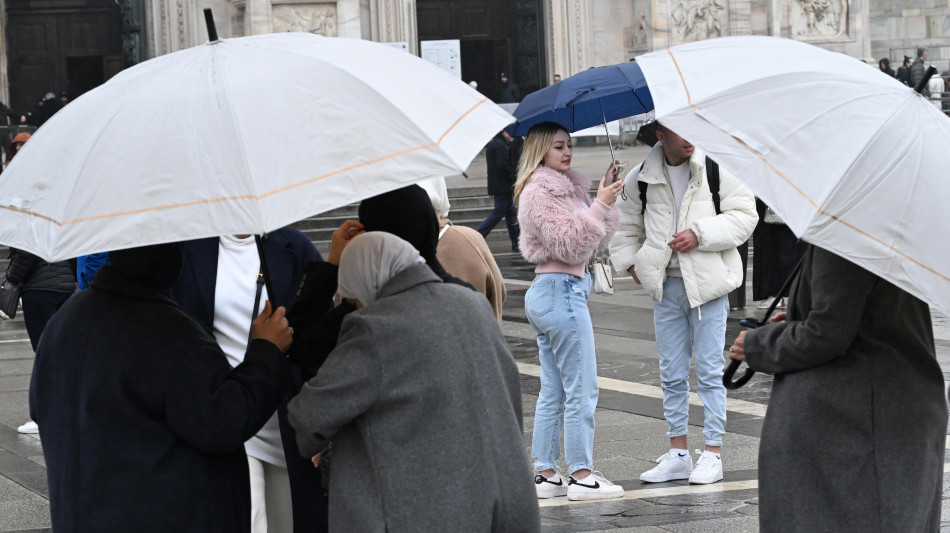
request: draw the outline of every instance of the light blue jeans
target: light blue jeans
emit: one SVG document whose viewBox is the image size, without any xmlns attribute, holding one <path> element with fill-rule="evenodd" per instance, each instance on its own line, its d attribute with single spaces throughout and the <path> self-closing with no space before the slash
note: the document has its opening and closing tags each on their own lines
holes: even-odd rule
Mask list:
<svg viewBox="0 0 950 533">
<path fill-rule="evenodd" d="M 698 308 L 690 308 L 682 277 L 668 277 L 663 284 L 662 301 L 653 300 L 655 329 L 660 366 L 661 382 L 664 393 L 663 405 L 665 417 L 668 423 L 668 436 L 673 437 L 688 435 L 689 379 L 691 359 L 695 357 L 695 365 L 699 396 L 704 405 L 704 436 L 706 446 L 721 446 L 726 424 L 726 389 L 722 382 L 726 325 L 729 310 L 728 295 L 706 302 Z"/>
<path fill-rule="evenodd" d="M 536 472 L 555 468 L 560 449 L 560 437 L 563 428 L 565 455 L 570 474 L 582 469 L 593 470 L 594 415 L 598 399 L 597 369 L 592 322 L 587 304 L 591 288 L 591 275 L 583 278 L 563 273 L 538 274 L 525 296 L 526 317 L 536 332 L 539 351 L 541 387 L 536 408 L 531 452 Z"/>
</svg>

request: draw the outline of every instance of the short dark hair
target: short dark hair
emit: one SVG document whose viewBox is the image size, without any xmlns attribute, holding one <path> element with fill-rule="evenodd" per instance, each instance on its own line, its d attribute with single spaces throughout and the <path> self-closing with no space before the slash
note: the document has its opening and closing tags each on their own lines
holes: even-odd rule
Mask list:
<svg viewBox="0 0 950 533">
<path fill-rule="evenodd" d="M 920 48 L 917 48 L 917 55 L 918 57 L 922 57 L 925 52 L 926 54 L 926 49 L 922 47 L 918 47 Z"/>
</svg>

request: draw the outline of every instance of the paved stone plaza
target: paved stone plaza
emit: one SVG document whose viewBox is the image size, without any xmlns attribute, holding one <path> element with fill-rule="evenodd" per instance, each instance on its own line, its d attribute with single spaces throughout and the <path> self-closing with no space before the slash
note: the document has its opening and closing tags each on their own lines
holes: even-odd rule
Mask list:
<svg viewBox="0 0 950 533">
<path fill-rule="evenodd" d="M 594 295 L 589 303 L 595 329 L 601 390 L 595 441 L 595 467 L 609 479 L 625 487 L 623 499 L 598 502 L 568 502 L 565 497 L 540 501 L 543 530 L 547 532 L 597 531 L 676 532 L 758 532 L 757 450 L 762 423 L 771 387 L 771 377 L 759 374 L 741 390 L 729 393 L 727 433 L 722 451 L 725 478 L 720 484 L 691 486 L 683 482 L 644 485 L 637 479 L 669 445 L 662 409 L 650 297 L 629 278 L 618 278 L 614 296 Z M 27 399 L 33 356 L 21 318 L 0 322 L 0 532 L 49 531 L 49 508 L 42 451 L 38 437 L 17 434 L 16 427 L 28 419 Z M 524 398 L 525 445 L 529 448 L 534 409 L 539 387 L 537 352 L 534 334 L 524 315 L 523 296 L 533 276 L 532 266 L 505 250 L 507 238 L 499 239 L 494 247 L 509 290 L 504 309 L 504 332 L 521 369 Z M 574 166 L 593 176 L 602 172 L 610 158 L 606 147 L 577 148 Z M 946 380 L 950 374 L 950 320 L 941 315 L 934 316 L 938 355 Z M 690 413 L 690 450 L 701 448 L 702 407 L 694 393 Z M 484 184 L 483 156 L 479 156 L 468 171 L 470 178 L 450 177 L 449 188 Z M 727 337 L 731 341 L 739 331 L 738 320 L 759 311 L 752 305 L 731 312 Z M 617 158 L 639 162 L 645 152 L 640 148 L 621 150 Z M 950 502 L 945 488 L 943 530 L 950 531 Z M 495 232 L 505 232 L 503 222 Z"/>
</svg>

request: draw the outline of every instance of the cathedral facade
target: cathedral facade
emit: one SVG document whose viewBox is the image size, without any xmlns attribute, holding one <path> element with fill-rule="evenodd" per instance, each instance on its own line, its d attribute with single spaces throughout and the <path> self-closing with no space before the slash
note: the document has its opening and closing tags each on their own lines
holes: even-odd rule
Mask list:
<svg viewBox="0 0 950 533">
<path fill-rule="evenodd" d="M 0 29 L 0 100 L 22 108 L 47 91 L 79 91 L 134 63 L 206 42 L 207 36 L 202 10 L 209 7 L 215 15 L 219 35 L 223 38 L 288 31 L 398 43 L 417 55 L 426 41 L 459 40 L 462 79 L 475 82 L 490 97 L 499 84 L 499 73 L 506 72 L 526 93 L 549 84 L 555 73 L 565 77 L 594 66 L 623 62 L 650 51 L 688 42 L 730 35 L 770 35 L 796 39 L 862 59 L 889 57 L 894 68 L 920 45 L 928 49 L 930 61 L 943 71 L 950 59 L 950 5 L 933 0 L 0 0 L 4 19 Z"/>
</svg>

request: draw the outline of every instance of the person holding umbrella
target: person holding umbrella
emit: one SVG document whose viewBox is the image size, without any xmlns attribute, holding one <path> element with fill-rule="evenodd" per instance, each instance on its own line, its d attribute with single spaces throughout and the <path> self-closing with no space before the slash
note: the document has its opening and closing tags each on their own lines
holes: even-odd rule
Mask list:
<svg viewBox="0 0 950 533">
<path fill-rule="evenodd" d="M 110 262 L 97 273 L 90 288 L 72 297 L 50 322 L 37 351 L 30 388 L 30 411 L 39 428 L 47 470 L 52 527 L 57 531 L 151 531 L 245 533 L 250 531 L 249 484 L 244 442 L 259 431 L 289 391 L 290 369 L 282 354 L 291 344 L 292 334 L 282 308 L 272 309 L 269 303 L 253 323 L 244 362 L 232 369 L 211 333 L 176 304 L 170 291 L 182 267 L 182 244 L 172 243 L 110 252 Z"/>
<path fill-rule="evenodd" d="M 791 285 L 787 313 L 778 313 L 768 325 L 740 333 L 730 349 L 730 358 L 747 363 L 751 369 L 775 374 L 759 448 L 759 521 L 762 532 L 807 531 L 835 531 L 844 532 L 893 531 L 938 532 L 941 527 L 941 504 L 947 424 L 947 401 L 941 369 L 936 358 L 929 305 L 870 271 L 818 246 L 809 246 L 798 278 Z"/>
<path fill-rule="evenodd" d="M 593 328 L 587 305 L 592 283 L 587 266 L 596 252 L 606 247 L 617 226 L 619 215 L 614 205 L 624 183 L 617 179 L 616 161 L 612 163 L 598 186 L 596 198 L 589 198 L 590 179 L 571 169 L 572 145 L 568 132 L 559 124 L 543 122 L 531 128 L 526 137 L 514 190 L 515 200 L 519 205 L 520 248 L 525 259 L 536 264 L 536 276 L 525 296 L 525 309 L 528 320 L 536 332 L 541 370 L 541 386 L 536 409 L 531 452 L 534 462 L 536 492 L 539 499 L 566 495 L 571 500 L 595 500 L 623 496 L 623 488 L 610 482 L 593 468 L 594 416 L 599 394 Z M 570 477 L 564 479 L 557 470 L 562 428 Z"/>
</svg>

